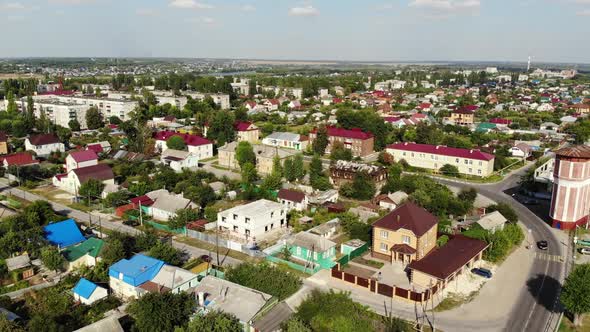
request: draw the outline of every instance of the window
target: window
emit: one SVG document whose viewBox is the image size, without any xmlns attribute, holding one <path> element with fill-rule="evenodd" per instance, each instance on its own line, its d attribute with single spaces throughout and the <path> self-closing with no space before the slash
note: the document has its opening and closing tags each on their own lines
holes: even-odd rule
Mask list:
<svg viewBox="0 0 590 332">
<path fill-rule="evenodd" d="M 387 252 L 388 250 L 388 245 L 385 243 L 381 243 L 380 246 L 380 250 L 384 252 Z"/>
<path fill-rule="evenodd" d="M 469 173 L 472 173 L 472 168 L 470 168 L 468 169 Z"/>
<path fill-rule="evenodd" d="M 233 214 L 233 220 L 237 220 L 238 217 L 237 214 Z"/>
<path fill-rule="evenodd" d="M 233 226 L 233 231 L 237 232 L 238 230 L 238 226 Z"/>
<path fill-rule="evenodd" d="M 246 217 L 245 219 L 245 223 L 249 223 L 250 222 L 250 218 Z"/>
<path fill-rule="evenodd" d="M 270 217 L 272 218 L 274 216 L 274 212 L 271 212 Z"/>
<path fill-rule="evenodd" d="M 464 163 L 467 165 L 469 161 L 466 159 L 465 158 Z"/>
<path fill-rule="evenodd" d="M 225 222 L 226 221 L 226 217 L 222 217 L 222 222 Z"/>
<path fill-rule="evenodd" d="M 387 239 L 388 237 L 388 231 L 382 230 L 381 229 L 380 234 L 381 238 Z"/>
<path fill-rule="evenodd" d="M 408 236 L 402 235 L 402 242 L 405 244 L 410 244 L 410 237 Z"/>
<path fill-rule="evenodd" d="M 459 163 L 460 162 L 458 157 L 457 159 L 456 157 L 456 163 Z"/>
<path fill-rule="evenodd" d="M 482 173 L 481 169 L 478 169 L 478 174 L 481 175 Z"/>
<path fill-rule="evenodd" d="M 479 161 L 479 166 L 482 166 L 483 164 L 483 162 L 481 161 Z"/>
</svg>

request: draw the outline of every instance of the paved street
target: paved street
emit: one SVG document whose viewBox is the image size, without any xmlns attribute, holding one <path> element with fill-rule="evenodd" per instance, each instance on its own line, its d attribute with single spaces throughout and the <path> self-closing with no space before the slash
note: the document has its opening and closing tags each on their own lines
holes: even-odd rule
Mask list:
<svg viewBox="0 0 590 332">
<path fill-rule="evenodd" d="M 84 224 L 89 224 L 92 219 L 92 223 L 95 227 L 100 220 L 100 226 L 106 229 L 117 231 L 128 234 L 135 235 L 141 233 L 141 231 L 116 221 L 106 221 L 98 216 L 93 214 L 73 209 L 64 205 L 50 201 L 51 204 L 54 210 L 61 214 L 66 215 Z M 9 193 L 16 196 L 30 201 L 41 200 L 47 201 L 46 198 L 15 188 L 9 187 L 5 179 L 0 179 L 0 186 L 2 186 L 0 190 L 4 193 Z M 183 243 L 173 240 L 172 245 L 177 248 L 185 251 L 192 257 L 198 257 L 202 255 L 209 255 L 213 257 L 213 261 L 217 262 L 217 255 L 207 250 L 187 245 Z M 229 256 L 225 258 L 224 265 L 232 265 L 239 264 L 241 261 Z M 220 254 L 220 261 L 224 258 L 222 254 Z"/>
</svg>

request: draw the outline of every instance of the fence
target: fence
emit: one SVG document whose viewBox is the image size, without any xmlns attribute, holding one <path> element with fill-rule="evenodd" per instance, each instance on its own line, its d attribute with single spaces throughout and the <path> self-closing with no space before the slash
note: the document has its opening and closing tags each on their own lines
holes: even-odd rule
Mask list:
<svg viewBox="0 0 590 332">
<path fill-rule="evenodd" d="M 321 270 L 322 268 L 321 266 L 317 264 L 313 264 L 313 268 L 307 267 L 304 266 L 290 261 L 284 260 L 275 256 L 269 255 L 265 257 L 269 261 L 279 264 L 285 264 L 292 268 L 301 272 L 310 274 L 314 274 Z"/>
<path fill-rule="evenodd" d="M 201 241 L 220 246 L 221 247 L 241 252 L 253 257 L 264 257 L 267 255 L 262 252 L 258 250 L 254 250 L 250 249 L 246 246 L 240 243 L 229 240 L 224 239 L 216 235 L 212 235 L 205 233 L 200 232 L 190 229 L 186 229 L 185 234 L 187 236 Z"/>
<path fill-rule="evenodd" d="M 352 251 L 348 254 L 342 257 L 338 260 L 338 263 L 342 266 L 346 265 L 348 262 L 362 255 L 367 251 L 369 247 L 369 243 L 365 243 L 365 244 L 358 248 Z"/>
<path fill-rule="evenodd" d="M 395 286 L 385 284 L 373 279 L 364 278 L 341 270 L 342 265 L 338 264 L 331 269 L 331 277 L 365 288 L 374 293 L 393 298 L 403 299 L 409 301 L 422 303 L 431 299 L 432 295 L 436 294 L 439 289 L 438 285 L 422 292 L 418 292 Z"/>
<path fill-rule="evenodd" d="M 181 234 L 185 233 L 185 227 L 177 229 L 172 229 L 167 225 L 162 224 L 152 221 L 144 221 L 145 223 L 150 225 L 155 228 L 159 230 Z"/>
</svg>

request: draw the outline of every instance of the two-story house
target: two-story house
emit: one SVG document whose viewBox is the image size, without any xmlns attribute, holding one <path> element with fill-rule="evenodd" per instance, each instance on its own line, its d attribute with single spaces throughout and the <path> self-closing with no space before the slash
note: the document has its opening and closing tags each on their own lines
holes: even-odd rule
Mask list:
<svg viewBox="0 0 590 332">
<path fill-rule="evenodd" d="M 287 189 L 280 189 L 277 198 L 280 203 L 284 205 L 284 206 L 288 211 L 293 210 L 302 211 L 306 210 L 309 203 L 308 199 L 305 193 L 293 190 Z"/>
<path fill-rule="evenodd" d="M 464 126 L 473 125 L 475 120 L 475 110 L 469 107 L 464 107 L 459 109 L 452 112 L 451 114 L 450 121 L 456 124 L 456 125 L 460 125 Z"/>
<path fill-rule="evenodd" d="M 92 150 L 86 150 L 82 151 L 76 151 L 72 152 L 66 157 L 65 162 L 65 166 L 66 172 L 76 169 L 86 167 L 93 166 L 98 164 L 98 157 L 96 153 Z"/>
<path fill-rule="evenodd" d="M 42 157 L 47 157 L 53 152 L 59 151 L 60 152 L 64 152 L 65 148 L 64 144 L 58 139 L 58 137 L 52 134 L 42 134 L 31 136 L 25 139 L 25 150 L 35 152 L 37 156 Z"/>
<path fill-rule="evenodd" d="M 372 251 L 372 256 L 376 258 L 385 260 L 389 262 L 394 262 L 398 261 L 404 264 L 408 264 L 413 261 L 422 259 L 436 247 L 438 219 L 426 210 L 411 202 L 407 202 L 374 223 L 372 227 L 373 244 Z"/>
<path fill-rule="evenodd" d="M 210 141 L 200 136 L 180 133 L 168 131 L 161 131 L 156 133 L 154 137 L 155 141 L 155 147 L 157 151 L 162 152 L 168 149 L 166 141 L 173 136 L 177 136 L 183 139 L 187 147 L 187 150 L 190 152 L 200 160 L 209 158 L 213 157 L 213 143 Z"/>
<path fill-rule="evenodd" d="M 258 142 L 260 135 L 260 130 L 254 123 L 248 122 L 239 121 L 234 124 L 236 131 L 237 141 L 246 141 L 252 143 Z"/>
<path fill-rule="evenodd" d="M 352 182 L 357 173 L 363 172 L 367 174 L 373 181 L 378 188 L 382 186 L 387 179 L 388 174 L 386 168 L 381 166 L 371 165 L 342 160 L 338 160 L 336 163 L 330 166 L 330 181 L 336 186 L 340 186 L 346 183 Z"/>
<path fill-rule="evenodd" d="M 297 150 L 298 151 L 304 151 L 308 144 L 308 137 L 303 135 L 293 133 L 285 132 L 275 132 L 270 135 L 266 137 L 262 140 L 262 144 L 270 146 Z"/>
<path fill-rule="evenodd" d="M 327 129 L 327 134 L 329 142 L 327 148 L 327 152 L 330 152 L 335 142 L 339 142 L 343 144 L 345 148 L 350 149 L 354 157 L 363 157 L 373 153 L 374 151 L 374 137 L 372 133 L 364 132 L 360 128 L 346 129 L 329 126 Z M 310 132 L 309 139 L 311 145 L 317 138 L 317 128 Z"/>
<path fill-rule="evenodd" d="M 220 230 L 234 236 L 247 239 L 260 237 L 276 228 L 280 228 L 287 227 L 287 212 L 282 204 L 263 199 L 246 204 L 234 207 L 218 213 L 217 226 Z"/>
</svg>

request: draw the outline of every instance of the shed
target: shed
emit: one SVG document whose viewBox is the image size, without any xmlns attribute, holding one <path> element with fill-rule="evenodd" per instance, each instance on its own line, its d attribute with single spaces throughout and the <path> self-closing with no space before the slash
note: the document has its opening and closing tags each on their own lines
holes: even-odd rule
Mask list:
<svg viewBox="0 0 590 332">
<path fill-rule="evenodd" d="M 73 290 L 74 298 L 77 301 L 79 301 L 84 304 L 89 305 L 95 302 L 108 296 L 108 293 L 106 289 L 98 286 L 92 282 L 82 277 L 75 286 Z"/>
<path fill-rule="evenodd" d="M 480 225 L 484 229 L 493 233 L 498 230 L 502 230 L 506 224 L 507 220 L 499 211 L 494 211 L 485 215 L 479 220 L 476 223 Z"/>
</svg>

